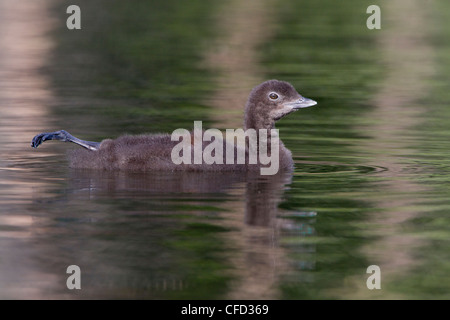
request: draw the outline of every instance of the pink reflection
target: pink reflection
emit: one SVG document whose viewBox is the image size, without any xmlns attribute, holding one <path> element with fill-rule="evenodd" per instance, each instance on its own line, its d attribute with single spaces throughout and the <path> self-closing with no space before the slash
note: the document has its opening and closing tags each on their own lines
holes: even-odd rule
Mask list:
<svg viewBox="0 0 450 320">
<path fill-rule="evenodd" d="M 51 99 L 51 93 L 48 87 L 48 82 L 43 75 L 39 73 L 49 55 L 52 45 L 48 36 L 52 23 L 47 11 L 49 1 L 40 0 L 36 1 L 26 1 L 0 0 L 0 53 L 0 127 L 3 142 L 7 140 L 14 143 L 19 143 L 29 140 L 29 135 L 37 129 L 35 125 L 45 126 L 45 117 L 47 113 L 47 107 Z M 5 144 L 0 143 L 0 150 L 6 148 Z"/>
<path fill-rule="evenodd" d="M 218 7 L 217 13 L 214 19 L 219 35 L 205 53 L 205 65 L 215 73 L 219 75 L 215 80 L 218 90 L 206 103 L 214 107 L 212 111 L 212 117 L 216 122 L 215 127 L 224 128 L 236 128 L 242 126 L 243 110 L 250 90 L 257 84 L 265 80 L 259 61 L 259 46 L 269 40 L 274 31 L 275 21 L 272 12 L 274 3 L 270 0 L 248 0 L 246 1 L 228 1 Z"/>
<path fill-rule="evenodd" d="M 24 159 L 30 160 L 32 156 L 29 140 L 37 132 L 47 127 L 48 107 L 53 99 L 48 80 L 39 71 L 47 62 L 53 44 L 48 36 L 54 22 L 49 15 L 50 0 L 17 1 L 13 0 L 0 0 L 0 171 L 0 237 L 1 241 L 0 250 L 0 298 L 15 299 L 33 299 L 49 297 L 50 289 L 58 283 L 56 276 L 42 271 L 34 258 L 37 254 L 28 243 L 35 234 L 35 216 L 27 208 L 27 197 L 31 197 L 35 188 L 42 188 L 46 186 L 45 181 L 37 181 L 28 176 L 26 170 L 9 170 L 10 164 L 20 165 Z"/>
</svg>

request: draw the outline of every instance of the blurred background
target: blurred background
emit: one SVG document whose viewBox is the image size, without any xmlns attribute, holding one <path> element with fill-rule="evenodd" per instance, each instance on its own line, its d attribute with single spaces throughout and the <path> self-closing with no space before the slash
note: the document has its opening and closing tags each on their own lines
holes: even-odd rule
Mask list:
<svg viewBox="0 0 450 320">
<path fill-rule="evenodd" d="M 450 143 L 449 119 L 450 85 L 450 2 L 442 0 L 316 1 L 283 0 L 211 1 L 142 0 L 122 1 L 0 0 L 0 229 L 0 299 L 448 299 L 450 290 L 450 164 L 448 154 Z M 301 94 L 318 102 L 317 106 L 299 111 L 276 123 L 282 140 L 292 152 L 297 167 L 293 173 L 267 177 L 254 177 L 240 174 L 136 173 L 79 171 L 68 168 L 66 155 L 75 145 L 48 142 L 35 151 L 29 144 L 36 133 L 64 129 L 82 139 L 96 141 L 125 134 L 171 132 L 177 128 L 192 128 L 194 120 L 203 120 L 203 127 L 242 128 L 243 108 L 251 88 L 270 78 L 291 82 Z M 368 30 L 366 8 L 374 3 L 381 8 L 381 30 Z M 75 4 L 81 8 L 81 30 L 67 30 L 67 6 Z M 68 290 L 66 285 L 68 265 L 78 265 L 81 270 L 81 290 Z M 370 264 L 381 268 L 381 290 L 368 290 L 366 283 Z"/>
</svg>

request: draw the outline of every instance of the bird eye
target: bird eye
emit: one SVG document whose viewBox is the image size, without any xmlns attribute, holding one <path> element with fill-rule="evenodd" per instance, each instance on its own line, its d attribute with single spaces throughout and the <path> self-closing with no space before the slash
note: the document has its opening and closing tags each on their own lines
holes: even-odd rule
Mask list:
<svg viewBox="0 0 450 320">
<path fill-rule="evenodd" d="M 270 99 L 274 100 L 278 99 L 279 96 L 275 93 L 270 93 L 269 96 Z"/>
</svg>

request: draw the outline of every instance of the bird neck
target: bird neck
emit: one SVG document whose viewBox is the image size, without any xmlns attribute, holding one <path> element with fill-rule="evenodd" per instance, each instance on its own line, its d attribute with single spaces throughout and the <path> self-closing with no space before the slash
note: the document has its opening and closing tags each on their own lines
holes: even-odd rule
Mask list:
<svg viewBox="0 0 450 320">
<path fill-rule="evenodd" d="M 244 126 L 244 130 L 250 129 L 254 129 L 258 132 L 261 129 L 265 129 L 270 132 L 271 129 L 275 129 L 275 122 L 271 119 L 266 119 L 260 115 L 259 110 L 264 108 L 264 106 L 248 102 L 245 109 Z"/>
<path fill-rule="evenodd" d="M 244 130 L 246 131 L 251 129 L 256 131 L 257 138 L 256 151 L 259 155 L 261 144 L 266 145 L 265 149 L 269 155 L 272 153 L 272 139 L 278 139 L 278 145 L 281 149 L 283 145 L 280 139 L 279 139 L 278 132 L 271 129 L 275 129 L 275 122 L 272 120 L 268 120 L 263 118 L 259 116 L 257 105 L 253 105 L 248 103 L 246 107 L 246 110 L 244 122 Z"/>
</svg>

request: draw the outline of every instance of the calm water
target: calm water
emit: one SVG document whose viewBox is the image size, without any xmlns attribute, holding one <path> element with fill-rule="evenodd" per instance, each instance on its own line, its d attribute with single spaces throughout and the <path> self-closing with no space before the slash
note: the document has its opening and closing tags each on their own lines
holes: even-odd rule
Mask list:
<svg viewBox="0 0 450 320">
<path fill-rule="evenodd" d="M 196 0 L 132 1 L 77 1 L 82 10 L 82 30 L 69 31 L 66 27 L 66 7 L 53 0 L 20 1 L 0 0 L 0 233 L 0 299 L 82 299 L 115 298 L 148 299 L 450 299 L 450 167 L 449 94 L 450 50 L 450 4 L 443 0 L 395 0 L 378 2 L 382 11 L 382 30 L 366 29 L 366 9 L 373 1 L 336 1 L 258 0 L 217 2 Z M 277 123 L 282 140 L 293 153 L 297 168 L 292 174 L 264 177 L 236 174 L 168 173 L 111 173 L 68 169 L 66 154 L 76 146 L 49 141 L 36 150 L 30 148 L 31 137 L 40 132 L 64 129 L 86 140 L 98 141 L 125 133 L 170 132 L 177 128 L 192 128 L 194 120 L 202 120 L 205 127 L 230 128 L 241 127 L 243 106 L 251 87 L 271 77 L 291 82 L 304 95 L 318 101 L 318 106 L 299 111 Z M 81 269 L 81 290 L 67 290 L 67 266 L 78 265 Z M 366 285 L 368 266 L 377 264 L 381 270 L 381 290 L 369 290 Z"/>
</svg>

